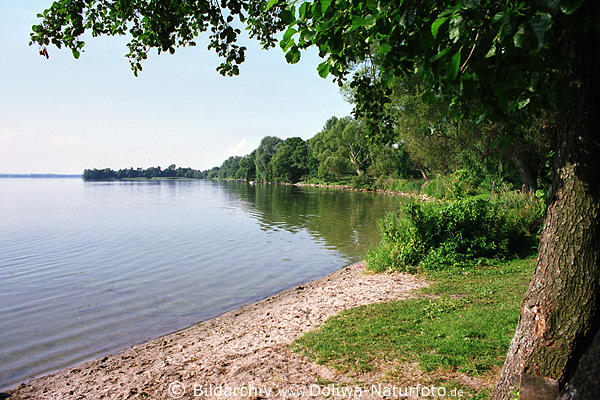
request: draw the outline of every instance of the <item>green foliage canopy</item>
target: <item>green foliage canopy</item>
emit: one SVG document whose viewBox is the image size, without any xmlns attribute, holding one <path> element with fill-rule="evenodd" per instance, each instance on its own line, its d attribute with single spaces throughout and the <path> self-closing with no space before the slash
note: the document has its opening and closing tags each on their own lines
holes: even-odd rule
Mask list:
<svg viewBox="0 0 600 400">
<path fill-rule="evenodd" d="M 234 178 L 248 181 L 252 181 L 256 180 L 256 169 L 255 158 L 256 150 L 251 153 L 241 158 L 238 165 L 238 169 L 235 173 Z"/>
<path fill-rule="evenodd" d="M 479 117 L 486 116 L 496 121 L 505 120 L 520 109 L 544 109 L 562 104 L 568 99 L 566 85 L 562 72 L 573 55 L 564 45 L 574 34 L 597 28 L 597 8 L 587 7 L 592 12 L 582 12 L 580 8 L 584 1 L 514 2 L 510 1 L 474 0 L 453 2 L 433 1 L 367 1 L 363 2 L 318 0 L 313 2 L 299 2 L 297 19 L 287 31 L 281 46 L 290 54 L 294 49 L 293 40 L 300 49 L 315 45 L 326 59 L 318 68 L 322 76 L 331 74 L 342 81 L 353 69 L 356 62 L 366 61 L 372 68 L 371 74 L 355 74 L 353 84 L 358 94 L 357 111 L 368 117 L 380 113 L 386 101 L 386 88 L 396 78 L 402 78 L 415 72 L 423 77 L 426 87 L 425 100 L 443 96 L 460 116 L 468 110 Z"/>
<path fill-rule="evenodd" d="M 366 116 L 377 114 L 386 102 L 385 91 L 377 83 L 385 87 L 396 78 L 417 72 L 423 76 L 428 88 L 424 97 L 445 96 L 453 106 L 463 105 L 497 121 L 520 109 L 545 108 L 562 104 L 569 98 L 562 72 L 573 55 L 565 45 L 574 33 L 598 29 L 598 7 L 582 7 L 584 0 L 556 0 L 545 2 L 500 2 L 493 0 L 471 0 L 452 3 L 437 0 L 415 1 L 372 0 L 361 2 L 346 0 L 286 1 L 234 0 L 220 3 L 204 0 L 185 2 L 155 0 L 142 2 L 125 0 L 57 0 L 39 16 L 43 20 L 32 28 L 31 43 L 38 44 L 43 55 L 48 56 L 47 46 L 68 47 L 77 59 L 84 47 L 83 34 L 88 30 L 92 36 L 109 35 L 129 35 L 129 57 L 134 73 L 142 69 L 141 63 L 152 48 L 173 53 L 178 46 L 194 46 L 197 35 L 210 30 L 209 44 L 225 61 L 217 68 L 222 74 L 236 75 L 245 57 L 245 48 L 236 44 L 240 31 L 235 25 L 243 22 L 250 33 L 266 48 L 274 46 L 276 33 L 284 31 L 280 44 L 289 62 L 298 62 L 300 50 L 315 45 L 325 59 L 317 69 L 323 78 L 330 74 L 341 81 L 354 69 L 357 62 L 377 59 L 377 64 L 371 62 L 372 74 L 355 75 L 353 86 L 358 89 L 357 111 Z"/>
<path fill-rule="evenodd" d="M 232 156 L 225 160 L 219 169 L 218 174 L 218 178 L 222 179 L 233 178 L 239 168 L 240 160 L 241 162 L 241 157 L 237 156 Z"/>
<path fill-rule="evenodd" d="M 293 137 L 287 139 L 277 147 L 277 151 L 271 160 L 271 165 L 274 181 L 294 183 L 315 174 L 317 166 L 317 162 L 313 156 L 308 144 L 302 139 L 298 137 Z"/>
<path fill-rule="evenodd" d="M 166 1 L 162 0 L 142 1 L 120 0 L 58 0 L 37 16 L 43 19 L 39 24 L 33 26 L 30 44 L 39 44 L 42 56 L 49 57 L 47 47 L 51 44 L 59 48 L 63 46 L 71 50 L 74 57 L 78 59 L 85 46 L 83 35 L 87 30 L 93 37 L 102 36 L 129 36 L 127 57 L 135 74 L 142 70 L 142 64 L 152 49 L 173 54 L 176 47 L 196 46 L 196 37 L 205 32 L 210 32 L 208 48 L 213 50 L 224 60 L 216 69 L 223 75 L 239 75 L 239 66 L 245 59 L 246 47 L 235 44 L 241 32 L 238 25 L 245 23 L 251 36 L 259 40 L 264 48 L 273 47 L 276 41 L 273 35 L 285 27 L 292 20 L 288 11 L 278 7 L 266 12 L 264 1 L 230 0 L 223 2 L 217 2 L 208 0 L 188 1 Z"/>
<path fill-rule="evenodd" d="M 266 182 L 273 182 L 273 174 L 270 162 L 273 157 L 276 153 L 279 147 L 283 141 L 279 137 L 267 136 L 262 139 L 260 144 L 255 153 L 256 177 L 259 180 Z"/>
</svg>

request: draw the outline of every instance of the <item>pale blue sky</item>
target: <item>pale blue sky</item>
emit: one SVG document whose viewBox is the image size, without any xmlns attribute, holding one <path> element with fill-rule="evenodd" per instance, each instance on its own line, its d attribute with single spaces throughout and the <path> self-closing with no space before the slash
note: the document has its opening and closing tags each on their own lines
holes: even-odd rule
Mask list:
<svg viewBox="0 0 600 400">
<path fill-rule="evenodd" d="M 37 48 L 28 46 L 30 27 L 37 21 L 36 14 L 51 4 L 51 0 L 0 1 L 0 173 L 79 173 L 85 168 L 116 168 L 178 165 L 204 169 L 217 165 L 230 155 L 244 155 L 256 148 L 263 136 L 272 135 L 283 138 L 298 136 L 307 139 L 319 131 L 330 116 L 348 116 L 352 107 L 343 100 L 336 83 L 320 78 L 315 70 L 319 60 L 315 52 L 304 53 L 301 62 L 295 65 L 287 64 L 279 48 L 264 52 L 253 42 L 247 42 L 248 52 L 239 77 L 226 79 L 215 71 L 219 59 L 203 45 L 193 48 L 180 49 L 173 55 L 152 56 L 144 65 L 144 69 L 138 78 L 134 77 L 125 56 L 125 39 L 95 38 L 86 41 L 86 48 L 79 60 L 74 60 L 69 51 L 51 48 L 49 61 L 38 55 Z"/>
</svg>

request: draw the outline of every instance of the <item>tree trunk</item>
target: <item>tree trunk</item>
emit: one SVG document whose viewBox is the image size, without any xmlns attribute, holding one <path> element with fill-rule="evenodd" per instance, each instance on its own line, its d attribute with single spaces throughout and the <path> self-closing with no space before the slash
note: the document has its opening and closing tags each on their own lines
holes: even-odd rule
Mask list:
<svg viewBox="0 0 600 400">
<path fill-rule="evenodd" d="M 519 172 L 523 187 L 523 191 L 528 193 L 532 193 L 536 191 L 537 181 L 537 177 L 533 173 L 531 169 L 525 160 L 522 154 L 513 154 L 511 158 L 515 164 Z"/>
<path fill-rule="evenodd" d="M 599 74 L 600 69 L 599 54 L 600 42 L 598 33 L 590 33 L 571 43 L 576 55 L 567 73 L 574 95 L 571 107 L 561 114 L 557 134 L 559 140 L 551 199 L 544 224 L 534 276 L 523 301 L 518 325 L 496 388 L 492 395 L 491 400 L 514 399 L 511 390 L 518 389 L 522 400 L 542 398 L 549 400 L 557 398 L 560 390 L 565 399 L 600 399 L 600 226 L 600 114 L 595 108 L 595 98 L 600 93 Z"/>
</svg>

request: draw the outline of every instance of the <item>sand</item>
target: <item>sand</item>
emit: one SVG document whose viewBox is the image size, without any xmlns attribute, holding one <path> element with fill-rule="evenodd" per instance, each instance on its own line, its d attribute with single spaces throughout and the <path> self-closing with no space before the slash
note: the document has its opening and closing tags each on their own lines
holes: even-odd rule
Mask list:
<svg viewBox="0 0 600 400">
<path fill-rule="evenodd" d="M 227 398 L 276 399 L 321 398 L 334 388 L 326 384 L 320 388 L 315 383 L 331 382 L 353 384 L 351 378 L 325 366 L 318 365 L 292 350 L 289 344 L 303 333 L 317 328 L 329 318 L 343 310 L 361 305 L 411 297 L 414 289 L 424 286 L 424 282 L 413 276 L 402 274 L 366 274 L 360 263 L 345 267 L 327 276 L 290 289 L 264 300 L 234 310 L 212 319 L 133 347 L 119 353 L 94 360 L 34 379 L 8 392 L 12 399 L 60 400 L 67 399 L 116 399 Z M 332 392 L 332 398 L 352 397 Z M 368 394 L 360 398 L 373 398 Z"/>
</svg>

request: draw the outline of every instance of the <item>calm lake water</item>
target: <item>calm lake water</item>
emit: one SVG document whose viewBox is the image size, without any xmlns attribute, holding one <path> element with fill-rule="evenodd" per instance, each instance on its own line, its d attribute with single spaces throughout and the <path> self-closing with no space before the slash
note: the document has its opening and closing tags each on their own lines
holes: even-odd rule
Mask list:
<svg viewBox="0 0 600 400">
<path fill-rule="evenodd" d="M 79 179 L 0 179 L 0 388 L 7 388 L 35 376 L 105 354 L 182 328 L 328 273 L 360 258 L 378 239 L 377 221 L 389 210 L 397 208 L 402 200 L 398 197 L 314 188 L 189 180 L 113 182 L 84 182 Z"/>
</svg>

